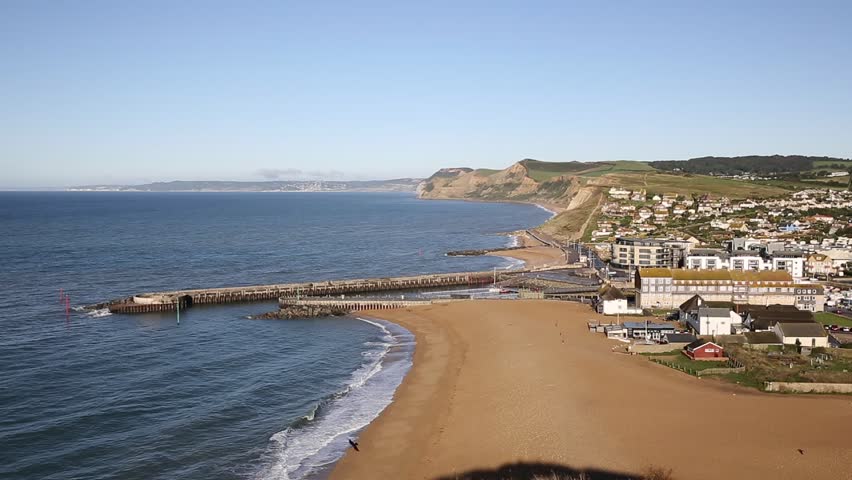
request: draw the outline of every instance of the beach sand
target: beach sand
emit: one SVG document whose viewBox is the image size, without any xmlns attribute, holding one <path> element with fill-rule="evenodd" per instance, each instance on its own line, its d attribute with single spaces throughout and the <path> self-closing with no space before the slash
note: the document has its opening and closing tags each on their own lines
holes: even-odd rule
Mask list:
<svg viewBox="0 0 852 480">
<path fill-rule="evenodd" d="M 492 256 L 508 257 L 524 261 L 524 268 L 533 268 L 547 266 L 565 265 L 565 256 L 562 250 L 556 248 L 544 246 L 534 246 L 521 249 L 493 251 L 486 254 Z"/>
<path fill-rule="evenodd" d="M 542 462 L 564 466 L 565 471 L 602 470 L 638 475 L 651 465 L 673 469 L 674 479 L 852 479 L 852 397 L 771 395 L 711 380 L 702 380 L 650 362 L 646 358 L 610 352 L 618 343 L 587 331 L 586 321 L 600 317 L 584 305 L 569 302 L 496 300 L 459 302 L 371 314 L 398 323 L 415 333 L 417 340 L 414 365 L 395 394 L 395 400 L 360 436 L 361 452 L 349 451 L 332 472 L 331 479 L 346 480 L 464 478 L 474 468 L 488 471 L 517 462 Z"/>
</svg>

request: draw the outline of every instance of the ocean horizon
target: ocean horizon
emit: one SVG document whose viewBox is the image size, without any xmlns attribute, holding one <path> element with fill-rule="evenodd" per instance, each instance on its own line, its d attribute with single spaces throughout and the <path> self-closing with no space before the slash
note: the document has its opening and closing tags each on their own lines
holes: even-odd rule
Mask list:
<svg viewBox="0 0 852 480">
<path fill-rule="evenodd" d="M 502 247 L 514 241 L 504 233 L 538 225 L 550 217 L 547 210 L 526 204 L 420 200 L 410 193 L 278 193 L 1 192 L 0 225 L 5 233 L 0 240 L 0 284 L 8 286 L 0 300 L 0 413 L 0 475 L 12 479 L 200 478 L 309 479 L 324 475 L 346 448 L 348 436 L 355 435 L 386 407 L 410 365 L 414 342 L 410 332 L 396 325 L 358 316 L 280 321 L 247 320 L 246 316 L 276 309 L 274 302 L 195 307 L 181 313 L 179 326 L 174 313 L 121 315 L 85 311 L 82 306 L 147 291 L 509 268 L 517 262 L 498 257 L 447 257 L 446 251 Z M 60 296 L 71 299 L 68 316 Z"/>
</svg>

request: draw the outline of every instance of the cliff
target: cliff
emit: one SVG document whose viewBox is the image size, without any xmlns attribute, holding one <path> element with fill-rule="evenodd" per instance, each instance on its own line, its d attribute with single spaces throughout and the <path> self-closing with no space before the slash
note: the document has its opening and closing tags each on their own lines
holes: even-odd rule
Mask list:
<svg viewBox="0 0 852 480">
<path fill-rule="evenodd" d="M 419 184 L 416 192 L 424 199 L 464 199 L 486 201 L 517 201 L 541 204 L 559 213 L 538 230 L 562 238 L 580 239 L 598 215 L 609 188 L 618 187 L 630 190 L 645 190 L 649 195 L 671 193 L 688 196 L 701 193 L 736 199 L 779 195 L 785 191 L 778 187 L 702 175 L 664 172 L 654 168 L 652 163 L 632 161 L 578 162 L 547 162 L 526 158 L 502 170 L 459 168 L 446 168 L 440 170 Z"/>
</svg>

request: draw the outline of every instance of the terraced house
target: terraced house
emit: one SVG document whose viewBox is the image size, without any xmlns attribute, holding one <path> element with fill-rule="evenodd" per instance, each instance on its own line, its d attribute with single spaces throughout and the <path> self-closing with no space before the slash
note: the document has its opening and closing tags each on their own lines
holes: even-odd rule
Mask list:
<svg viewBox="0 0 852 480">
<path fill-rule="evenodd" d="M 639 268 L 635 278 L 637 305 L 642 308 L 675 308 L 696 295 L 700 295 L 704 300 L 712 302 L 731 302 L 742 305 L 792 305 L 802 310 L 815 311 L 822 311 L 824 303 L 824 291 L 820 285 L 796 282 L 788 271 L 757 271 L 701 270 L 658 268 Z"/>
</svg>

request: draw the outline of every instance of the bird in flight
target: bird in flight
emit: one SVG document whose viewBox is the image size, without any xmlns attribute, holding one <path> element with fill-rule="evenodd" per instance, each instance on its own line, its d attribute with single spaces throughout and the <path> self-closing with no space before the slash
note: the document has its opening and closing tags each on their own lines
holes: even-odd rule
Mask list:
<svg viewBox="0 0 852 480">
<path fill-rule="evenodd" d="M 798 449 L 798 452 L 802 455 L 804 455 L 804 450 L 802 449 Z"/>
<path fill-rule="evenodd" d="M 356 442 L 351 439 L 348 439 L 349 443 L 356 452 L 359 452 L 358 442 Z"/>
</svg>

